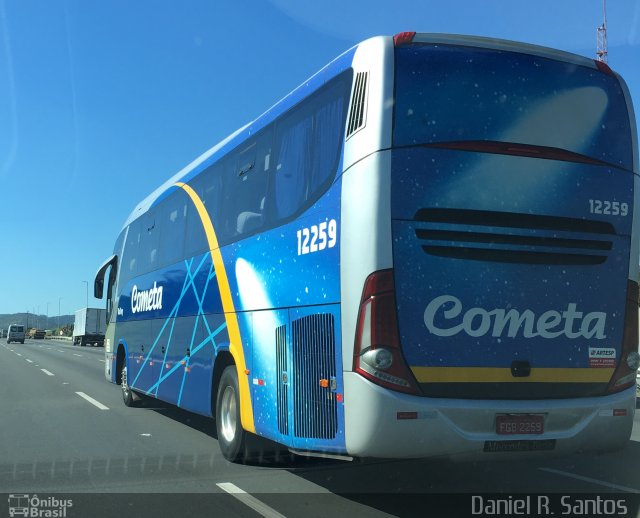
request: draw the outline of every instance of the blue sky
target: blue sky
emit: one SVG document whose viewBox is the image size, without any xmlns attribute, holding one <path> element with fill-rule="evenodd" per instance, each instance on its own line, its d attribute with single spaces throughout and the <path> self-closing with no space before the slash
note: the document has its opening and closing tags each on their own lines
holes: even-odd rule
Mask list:
<svg viewBox="0 0 640 518">
<path fill-rule="evenodd" d="M 304 2 L 297 0 L 191 0 L 184 2 L 161 0 L 0 0 L 0 293 L 0 314 L 39 309 L 41 314 L 58 315 L 58 299 L 63 315 L 85 306 L 85 280 L 92 284 L 96 269 L 109 254 L 126 217 L 136 204 L 166 179 L 225 136 L 257 116 L 341 52 L 368 37 L 407 30 L 483 35 L 540 44 L 589 56 L 595 54 L 595 29 L 602 21 L 601 0 L 446 0 L 417 0 L 394 2 L 379 0 Z M 640 1 L 616 0 L 608 4 L 609 64 L 627 80 L 636 108 L 640 112 Z M 89 304 L 104 307 L 89 294 Z"/>
</svg>

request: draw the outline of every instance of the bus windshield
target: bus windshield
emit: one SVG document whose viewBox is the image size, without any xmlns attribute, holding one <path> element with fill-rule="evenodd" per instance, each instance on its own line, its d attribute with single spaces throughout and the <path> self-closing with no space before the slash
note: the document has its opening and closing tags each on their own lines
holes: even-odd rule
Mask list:
<svg viewBox="0 0 640 518">
<path fill-rule="evenodd" d="M 467 141 L 497 141 L 558 148 L 631 170 L 632 164 L 630 121 L 623 91 L 615 76 L 587 66 L 517 52 L 460 46 L 427 44 L 396 48 L 396 94 L 394 136 L 394 146 Z"/>
</svg>

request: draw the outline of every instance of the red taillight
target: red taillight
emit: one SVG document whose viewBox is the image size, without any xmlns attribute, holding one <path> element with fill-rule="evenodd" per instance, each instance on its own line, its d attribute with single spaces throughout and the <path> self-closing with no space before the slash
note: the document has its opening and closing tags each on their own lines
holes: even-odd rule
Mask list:
<svg viewBox="0 0 640 518">
<path fill-rule="evenodd" d="M 621 355 L 617 366 L 609 384 L 608 391 L 610 393 L 618 392 L 633 386 L 636 382 L 636 374 L 640 358 L 638 356 L 638 302 L 639 288 L 637 283 L 628 279 L 627 288 L 627 296 L 625 314 L 623 340 Z"/>
<path fill-rule="evenodd" d="M 597 67 L 600 71 L 606 74 L 611 76 L 615 76 L 615 74 L 608 64 L 603 61 L 598 60 L 594 60 Z"/>
<path fill-rule="evenodd" d="M 400 46 L 411 44 L 416 33 L 415 31 L 413 32 L 403 32 L 396 34 L 393 38 L 395 48 Z"/>
<path fill-rule="evenodd" d="M 396 311 L 395 291 L 393 277 L 393 270 L 389 269 L 372 273 L 365 282 L 357 321 L 354 354 L 354 371 L 375 383 L 384 387 L 412 394 L 420 394 L 414 378 L 405 361 L 400 348 Z"/>
</svg>

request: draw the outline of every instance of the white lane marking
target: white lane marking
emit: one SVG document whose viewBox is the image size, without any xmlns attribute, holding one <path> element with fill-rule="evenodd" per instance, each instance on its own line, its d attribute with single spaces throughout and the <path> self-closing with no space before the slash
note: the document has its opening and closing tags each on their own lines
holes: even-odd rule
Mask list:
<svg viewBox="0 0 640 518">
<path fill-rule="evenodd" d="M 18 353 L 15 353 L 19 356 L 22 357 L 22 354 Z"/>
<path fill-rule="evenodd" d="M 104 360 L 99 360 L 99 361 L 104 363 L 106 361 Z"/>
<path fill-rule="evenodd" d="M 29 359 L 25 359 L 27 362 L 32 363 L 33 363 L 33 361 Z"/>
<path fill-rule="evenodd" d="M 620 491 L 634 493 L 640 493 L 639 489 L 623 486 L 600 480 L 571 473 L 551 468 L 538 468 L 539 470 L 561 475 L 579 480 L 606 487 L 614 489 Z"/>
<path fill-rule="evenodd" d="M 82 355 L 75 353 L 73 353 L 73 355 L 79 357 L 84 357 Z"/>
<path fill-rule="evenodd" d="M 40 370 L 49 376 L 54 376 L 54 374 L 47 370 L 43 368 Z"/>
<path fill-rule="evenodd" d="M 228 493 L 258 513 L 266 518 L 285 518 L 283 515 L 246 492 L 232 483 L 225 482 L 216 484 L 219 488 Z"/>
<path fill-rule="evenodd" d="M 69 382 L 63 382 L 63 385 L 69 385 Z"/>
<path fill-rule="evenodd" d="M 91 397 L 82 392 L 76 392 L 77 396 L 78 395 L 101 410 L 109 410 L 109 408 Z"/>
</svg>

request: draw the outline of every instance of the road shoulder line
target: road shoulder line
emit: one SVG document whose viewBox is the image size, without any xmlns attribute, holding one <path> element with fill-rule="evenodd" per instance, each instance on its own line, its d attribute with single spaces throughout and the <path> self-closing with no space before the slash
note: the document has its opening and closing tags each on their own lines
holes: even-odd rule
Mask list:
<svg viewBox="0 0 640 518">
<path fill-rule="evenodd" d="M 578 480 L 614 489 L 618 491 L 633 493 L 640 493 L 639 489 L 623 486 L 600 480 L 564 471 L 551 468 L 543 468 L 539 468 L 539 470 L 564 476 Z"/>
<path fill-rule="evenodd" d="M 93 398 L 89 396 L 83 392 L 74 392 L 81 397 L 101 410 L 109 410 L 109 408 Z"/>
<path fill-rule="evenodd" d="M 277 511 L 243 490 L 231 482 L 216 483 L 219 488 L 231 495 L 247 506 L 266 518 L 286 518 L 282 514 Z"/>
</svg>

